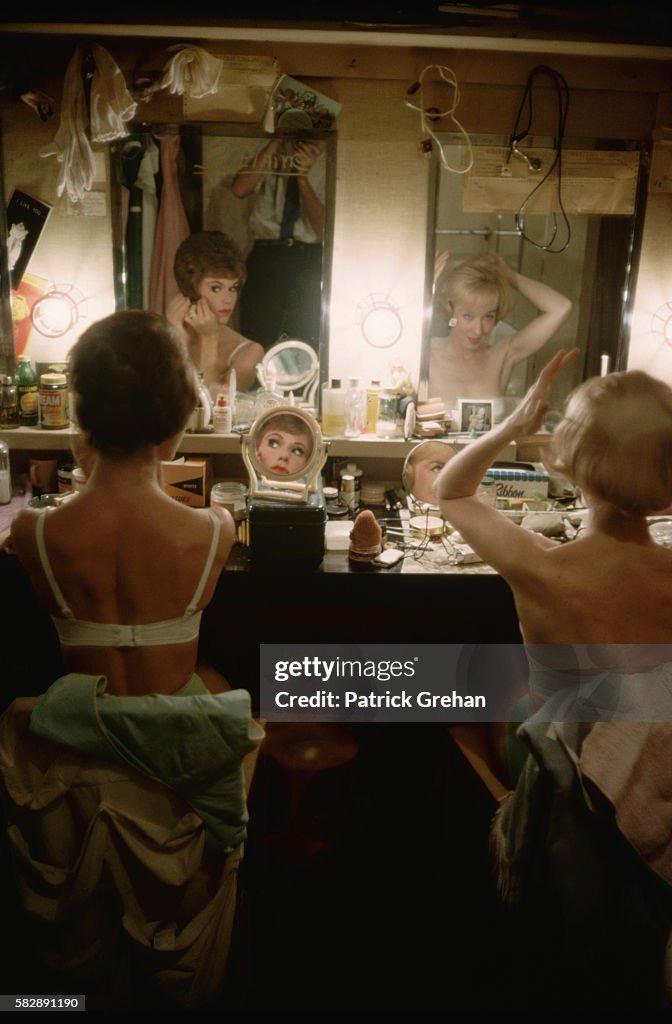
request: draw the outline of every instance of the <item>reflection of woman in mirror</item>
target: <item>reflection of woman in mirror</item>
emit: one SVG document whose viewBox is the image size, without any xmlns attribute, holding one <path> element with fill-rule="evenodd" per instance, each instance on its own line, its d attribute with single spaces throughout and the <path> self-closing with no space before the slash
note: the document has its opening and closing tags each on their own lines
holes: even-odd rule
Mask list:
<svg viewBox="0 0 672 1024">
<path fill-rule="evenodd" d="M 498 398 L 504 395 L 514 368 L 545 345 L 571 313 L 571 301 L 548 286 L 511 270 L 498 255 L 489 254 L 471 258 L 461 263 L 445 276 L 439 286 L 439 300 L 449 315 L 449 333 L 445 337 L 433 340 L 430 362 L 429 391 L 444 401 L 449 414 L 456 410 L 458 398 Z M 536 306 L 540 312 L 530 323 L 493 344 L 490 337 L 497 323 L 507 315 L 512 305 L 511 289 L 515 290 Z"/>
<path fill-rule="evenodd" d="M 237 388 L 245 392 L 256 384 L 256 367 L 265 354 L 262 346 L 230 328 L 228 322 L 236 306 L 240 291 L 246 279 L 246 268 L 241 254 L 234 241 L 221 231 L 204 231 L 191 235 L 181 243 L 176 253 L 174 273 L 182 295 L 172 300 L 167 311 L 168 319 L 180 329 L 194 364 L 203 373 L 206 386 L 211 391 L 228 381 L 231 369 L 235 370 Z"/>
<path fill-rule="evenodd" d="M 403 484 L 406 492 L 421 502 L 429 504 L 436 504 L 434 488 L 438 474 L 446 463 L 455 453 L 455 449 L 443 441 L 426 441 L 416 446 L 409 455 L 404 466 L 403 477 Z"/>
<path fill-rule="evenodd" d="M 316 351 L 319 347 L 321 310 L 322 245 L 325 223 L 325 175 L 326 161 L 323 147 L 311 140 L 276 137 L 267 142 L 234 177 L 231 186 L 232 194 L 239 199 L 250 197 L 249 226 L 255 240 L 247 261 L 248 283 L 241 305 L 241 323 L 243 331 L 256 338 L 267 348 L 275 344 L 283 335 L 308 342 Z"/>
<path fill-rule="evenodd" d="M 620 655 L 620 645 L 642 645 L 642 650 L 667 652 L 672 629 L 672 604 L 670 600 L 672 552 L 655 543 L 649 532 L 647 517 L 672 505 L 672 388 L 638 370 L 588 379 L 570 395 L 563 418 L 552 435 L 546 465 L 578 486 L 590 511 L 587 525 L 571 543 L 562 544 L 513 523 L 506 515 L 475 497 L 479 482 L 505 445 L 539 429 L 547 408 L 549 389 L 558 374 L 579 352 L 557 352 L 514 412 L 451 459 L 439 475 L 435 491 L 442 513 L 464 538 L 511 586 L 526 645 L 565 645 L 570 651 L 578 645 L 601 645 L 602 655 Z M 529 685 L 530 710 L 536 710 L 563 685 L 563 674 L 532 664 Z M 507 789 L 501 778 L 487 781 L 494 795 L 499 798 Z M 598 668 L 623 669 L 616 662 Z M 648 663 L 635 670 L 652 668 Z"/>
<path fill-rule="evenodd" d="M 263 424 L 261 435 L 257 441 L 257 456 L 262 465 L 270 472 L 283 475 L 292 475 L 302 472 L 312 454 L 313 436 L 309 426 L 301 417 L 288 413 L 281 413 L 271 417 Z"/>
</svg>

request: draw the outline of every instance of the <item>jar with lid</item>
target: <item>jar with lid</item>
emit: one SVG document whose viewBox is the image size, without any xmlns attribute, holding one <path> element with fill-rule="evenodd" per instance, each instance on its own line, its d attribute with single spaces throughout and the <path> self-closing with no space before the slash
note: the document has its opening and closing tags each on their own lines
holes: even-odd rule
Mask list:
<svg viewBox="0 0 672 1024">
<path fill-rule="evenodd" d="M 247 517 L 247 488 L 245 484 L 234 481 L 221 481 L 214 484 L 210 492 L 210 505 L 226 508 L 231 514 L 234 520 L 239 539 L 241 535 L 241 525 Z"/>
<path fill-rule="evenodd" d="M 12 493 L 9 454 L 8 446 L 5 442 L 0 442 L 0 504 L 10 504 Z"/>
<path fill-rule="evenodd" d="M 12 429 L 19 427 L 19 419 L 16 388 L 11 375 L 3 375 L 0 379 L 0 428 L 5 429 Z"/>
<path fill-rule="evenodd" d="M 40 421 L 43 429 L 62 429 L 67 427 L 69 423 L 69 400 L 66 373 L 47 372 L 40 375 L 39 392 Z"/>
<path fill-rule="evenodd" d="M 14 376 L 14 383 L 16 387 L 19 425 L 30 427 L 38 425 L 39 412 L 38 399 L 38 381 L 37 376 L 27 355 L 23 354 L 19 356 Z"/>
</svg>

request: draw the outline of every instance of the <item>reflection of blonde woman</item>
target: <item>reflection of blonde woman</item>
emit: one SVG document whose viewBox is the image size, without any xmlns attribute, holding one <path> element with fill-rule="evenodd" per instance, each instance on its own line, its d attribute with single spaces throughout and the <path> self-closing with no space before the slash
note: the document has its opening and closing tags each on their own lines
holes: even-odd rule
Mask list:
<svg viewBox="0 0 672 1024">
<path fill-rule="evenodd" d="M 431 351 L 429 385 L 430 393 L 441 398 L 450 412 L 456 408 L 458 397 L 496 398 L 504 395 L 514 368 L 545 345 L 570 315 L 572 305 L 570 300 L 548 286 L 511 270 L 498 255 L 490 254 L 471 258 L 461 263 L 444 278 L 438 289 L 439 301 L 449 315 L 449 333 L 443 338 L 434 340 Z M 512 288 L 537 307 L 539 314 L 525 326 L 493 344 L 489 338 L 497 323 L 507 315 L 512 305 Z"/>
<path fill-rule="evenodd" d="M 456 449 L 442 441 L 427 441 L 420 444 L 409 454 L 403 473 L 403 483 L 407 493 L 413 495 L 418 501 L 430 504 L 435 504 L 434 487 L 438 474 L 446 463 L 455 453 Z"/>
</svg>

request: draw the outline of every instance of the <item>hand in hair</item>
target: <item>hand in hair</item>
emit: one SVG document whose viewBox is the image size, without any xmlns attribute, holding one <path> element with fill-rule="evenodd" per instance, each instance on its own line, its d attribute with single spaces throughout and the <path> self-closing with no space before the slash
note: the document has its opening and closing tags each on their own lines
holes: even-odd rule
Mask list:
<svg viewBox="0 0 672 1024">
<path fill-rule="evenodd" d="M 578 356 L 581 351 L 576 347 L 569 351 L 559 350 L 541 371 L 536 381 L 530 388 L 515 410 L 508 416 L 505 422 L 515 436 L 523 436 L 536 433 L 540 427 L 548 408 L 548 400 L 551 386 L 560 372 Z"/>
</svg>

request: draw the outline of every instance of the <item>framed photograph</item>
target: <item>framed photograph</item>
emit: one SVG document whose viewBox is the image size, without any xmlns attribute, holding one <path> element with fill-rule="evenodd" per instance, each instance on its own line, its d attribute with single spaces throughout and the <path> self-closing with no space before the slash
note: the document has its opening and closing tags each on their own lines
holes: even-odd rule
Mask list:
<svg viewBox="0 0 672 1024">
<path fill-rule="evenodd" d="M 14 190 L 7 207 L 7 222 L 8 236 L 7 240 L 8 256 L 8 265 L 11 276 L 11 289 L 16 290 L 19 286 L 52 208 L 50 204 L 34 198 L 20 190 Z"/>
<path fill-rule="evenodd" d="M 494 410 L 494 400 L 485 400 L 465 398 L 458 398 L 458 413 L 461 432 L 470 433 L 474 431 L 481 433 L 490 430 L 493 424 Z"/>
</svg>

